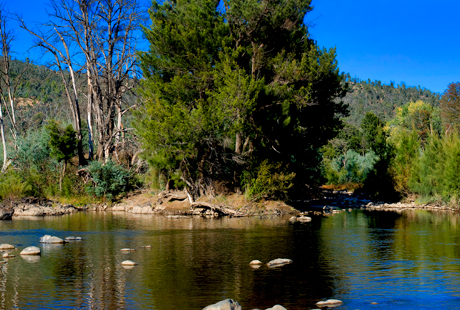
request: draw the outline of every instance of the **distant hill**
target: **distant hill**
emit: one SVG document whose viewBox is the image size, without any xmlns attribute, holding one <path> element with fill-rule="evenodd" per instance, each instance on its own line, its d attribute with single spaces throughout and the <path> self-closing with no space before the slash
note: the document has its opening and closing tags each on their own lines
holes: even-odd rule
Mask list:
<svg viewBox="0 0 460 310">
<path fill-rule="evenodd" d="M 380 81 L 372 81 L 369 79 L 366 81 L 350 77 L 350 75 L 346 75 L 345 81 L 349 86 L 349 92 L 344 99 L 345 103 L 349 104 L 350 110 L 350 114 L 346 121 L 356 126 L 359 126 L 364 116 L 367 112 L 372 112 L 378 116 L 382 120 L 387 121 L 394 117 L 396 108 L 406 103 L 413 101 L 421 100 L 434 106 L 439 106 L 439 102 L 441 95 L 419 86 L 415 87 L 409 87 L 402 83 L 396 86 L 393 82 L 389 84 L 384 84 Z"/>
<path fill-rule="evenodd" d="M 47 66 L 37 65 L 17 60 L 12 60 L 11 65 L 11 73 L 13 80 L 17 79 L 21 80 L 17 87 L 16 94 L 16 98 L 23 98 L 30 104 L 30 100 L 42 103 L 49 103 L 55 101 L 65 100 L 65 90 L 61 78 L 57 72 L 46 67 Z"/>
</svg>

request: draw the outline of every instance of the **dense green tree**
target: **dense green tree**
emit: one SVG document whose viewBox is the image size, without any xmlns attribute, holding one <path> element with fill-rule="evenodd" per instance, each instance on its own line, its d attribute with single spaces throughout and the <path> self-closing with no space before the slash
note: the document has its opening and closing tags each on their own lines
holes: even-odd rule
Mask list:
<svg viewBox="0 0 460 310">
<path fill-rule="evenodd" d="M 50 120 L 46 127 L 49 132 L 50 139 L 49 141 L 50 151 L 50 155 L 55 158 L 58 162 L 62 162 L 62 170 L 59 182 L 60 190 L 62 190 L 62 180 L 65 174 L 66 167 L 68 162 L 74 155 L 77 148 L 77 142 L 76 133 L 71 124 L 64 128 L 60 126 L 55 120 Z"/>
<path fill-rule="evenodd" d="M 457 132 L 460 128 L 460 82 L 456 82 L 458 83 L 453 83 L 449 84 L 447 90 L 443 94 L 441 98 L 441 103 L 442 117 L 446 130 L 446 131 L 457 130 Z"/>
<path fill-rule="evenodd" d="M 295 172 L 295 184 L 312 184 L 316 178 L 320 159 L 318 149 L 334 136 L 342 125 L 340 118 L 346 115 L 347 110 L 340 100 L 345 94 L 346 88 L 342 85 L 334 50 L 321 49 L 309 36 L 307 27 L 303 22 L 305 15 L 311 11 L 310 0 L 261 1 L 251 0 L 224 0 L 222 8 L 216 0 L 177 1 L 160 3 L 155 1 L 150 11 L 152 26 L 144 31 L 150 43 L 150 50 L 139 55 L 145 79 L 140 89 L 145 103 L 138 115 L 137 130 L 143 144 L 145 158 L 169 178 L 177 171 L 194 193 L 216 181 L 224 182 L 229 186 L 239 186 L 243 172 L 255 172 L 262 163 L 266 169 L 280 168 L 287 176 Z"/>
</svg>

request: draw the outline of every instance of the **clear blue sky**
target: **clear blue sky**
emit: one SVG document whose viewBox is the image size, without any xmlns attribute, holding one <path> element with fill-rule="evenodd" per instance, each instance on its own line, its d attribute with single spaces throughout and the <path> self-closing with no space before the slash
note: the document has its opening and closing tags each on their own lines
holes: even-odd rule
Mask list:
<svg viewBox="0 0 460 310">
<path fill-rule="evenodd" d="M 360 79 L 380 80 L 387 84 L 394 80 L 397 84 L 404 82 L 410 86 L 421 86 L 436 92 L 443 92 L 449 83 L 460 81 L 460 19 L 458 15 L 460 11 L 460 0 L 440 0 L 436 1 L 416 0 L 355 0 L 351 1 L 339 0 L 313 0 L 312 4 L 315 8 L 305 19 L 314 26 L 310 30 L 311 36 L 323 47 L 336 47 L 339 66 L 340 70 Z M 45 0 L 6 0 L 7 9 L 13 12 L 19 12 L 30 25 L 35 21 L 46 21 Z M 18 53 L 14 56 L 22 59 L 28 56 L 36 62 L 40 61 L 42 55 L 32 54 L 28 55 L 24 54 L 32 44 L 31 38 L 20 29 L 14 29 L 19 39 L 12 48 Z"/>
</svg>

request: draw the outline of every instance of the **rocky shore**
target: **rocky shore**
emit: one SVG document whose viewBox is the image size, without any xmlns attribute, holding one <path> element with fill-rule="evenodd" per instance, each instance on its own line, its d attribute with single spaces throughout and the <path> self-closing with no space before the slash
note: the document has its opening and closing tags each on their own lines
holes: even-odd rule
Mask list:
<svg viewBox="0 0 460 310">
<path fill-rule="evenodd" d="M 344 191 L 325 191 L 320 205 L 317 201 L 313 203 L 314 208 L 319 206 L 323 209 L 329 210 L 358 209 L 373 211 L 393 211 L 409 209 L 419 209 L 437 211 L 444 211 L 455 212 L 460 210 L 457 208 L 439 204 L 423 204 L 412 201 L 408 202 L 402 202 L 388 203 L 380 201 L 376 202 L 359 195 L 353 195 L 353 193 Z"/>
<path fill-rule="evenodd" d="M 418 209 L 449 212 L 456 212 L 460 209 L 438 204 L 420 204 L 413 202 L 404 203 L 400 202 L 395 203 L 375 202 L 362 196 L 354 195 L 350 192 L 342 191 L 324 191 L 321 199 L 297 203 L 295 208 L 278 201 L 249 202 L 241 195 L 234 194 L 223 198 L 203 198 L 198 201 L 191 202 L 186 193 L 179 191 L 170 191 L 154 195 L 145 192 L 133 194 L 111 205 L 102 204 L 78 207 L 68 204 L 61 204 L 54 201 L 31 198 L 25 198 L 18 202 L 11 202 L 0 204 L 0 220 L 8 220 L 14 217 L 47 216 L 56 216 L 74 213 L 80 211 L 109 212 L 126 212 L 136 214 L 158 214 L 170 217 L 181 217 L 195 215 L 210 217 L 229 216 L 234 217 L 291 215 L 291 221 L 307 222 L 311 219 L 306 215 L 322 215 L 327 216 L 347 210 L 360 209 L 372 211 L 400 211 L 410 209 Z"/>
</svg>

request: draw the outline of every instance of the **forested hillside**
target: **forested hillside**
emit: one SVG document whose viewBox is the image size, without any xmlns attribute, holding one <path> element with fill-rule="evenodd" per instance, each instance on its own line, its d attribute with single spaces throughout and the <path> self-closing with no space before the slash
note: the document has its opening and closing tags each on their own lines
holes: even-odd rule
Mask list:
<svg viewBox="0 0 460 310">
<path fill-rule="evenodd" d="M 415 87 L 408 86 L 403 83 L 397 85 L 393 82 L 389 84 L 385 84 L 380 81 L 362 80 L 354 78 L 347 74 L 344 81 L 349 84 L 349 90 L 343 101 L 349 105 L 350 111 L 350 116 L 346 118 L 347 122 L 355 126 L 359 126 L 366 113 L 371 112 L 378 116 L 382 121 L 388 121 L 395 116 L 397 108 L 409 102 L 414 102 L 421 100 L 435 107 L 439 106 L 440 94 L 434 93 L 427 89 L 419 86 Z"/>
</svg>

